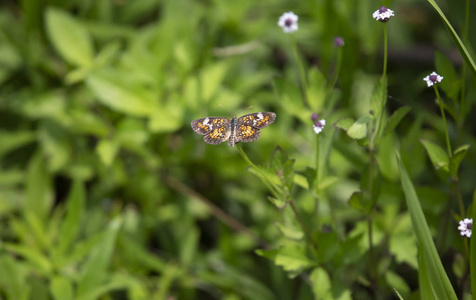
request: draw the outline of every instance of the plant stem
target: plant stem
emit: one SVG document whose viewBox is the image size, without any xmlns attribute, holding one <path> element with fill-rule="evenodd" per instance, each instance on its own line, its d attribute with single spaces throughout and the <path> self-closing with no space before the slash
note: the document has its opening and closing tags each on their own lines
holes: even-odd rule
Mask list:
<svg viewBox="0 0 476 300">
<path fill-rule="evenodd" d="M 269 179 L 266 175 L 266 174 L 262 172 L 262 170 L 255 165 L 248 157 L 242 149 L 240 145 L 235 145 L 243 159 L 258 172 L 259 176 L 266 185 L 275 198 L 278 199 L 279 197 L 278 195 L 279 193 L 274 185 Z"/>
<path fill-rule="evenodd" d="M 387 70 L 387 28 L 386 24 L 388 23 L 383 23 L 384 37 L 384 58 L 383 71 L 383 75 L 381 76 L 386 76 Z"/>
<path fill-rule="evenodd" d="M 293 51 L 297 65 L 298 65 L 301 91 L 302 99 L 304 106 L 308 109 L 310 108 L 308 100 L 307 90 L 307 86 L 308 86 L 306 77 L 303 64 L 298 52 L 297 43 L 294 35 L 292 33 L 291 36 L 291 40 Z"/>
<path fill-rule="evenodd" d="M 443 120 L 445 129 L 445 134 L 447 147 L 448 155 L 451 159 L 452 155 L 452 153 L 451 148 L 448 131 L 448 127 L 447 124 L 444 110 L 443 103 L 440 97 L 438 90 L 438 89 L 435 84 L 434 87 L 434 88 L 440 108 Z"/>
<path fill-rule="evenodd" d="M 313 242 L 310 234 L 299 212 L 295 206 L 292 198 L 290 198 L 288 202 L 292 209 L 296 217 L 296 219 L 300 225 L 305 235 L 306 239 L 307 242 L 315 257 L 316 253 L 316 249 L 317 250 Z"/>
</svg>

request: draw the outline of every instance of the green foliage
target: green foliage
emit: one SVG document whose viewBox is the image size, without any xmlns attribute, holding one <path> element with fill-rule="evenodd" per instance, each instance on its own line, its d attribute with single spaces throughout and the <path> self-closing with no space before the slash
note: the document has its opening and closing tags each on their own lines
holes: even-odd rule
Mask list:
<svg viewBox="0 0 476 300">
<path fill-rule="evenodd" d="M 271 0 L 213 1 L 157 0 L 111 1 L 48 1 L 24 0 L 0 5 L 0 299 L 388 299 L 470 298 L 476 289 L 475 241 L 460 236 L 457 229 L 459 218 L 476 218 L 474 131 L 474 76 L 476 69 L 471 51 L 474 40 L 461 17 L 466 8 L 461 4 L 450 5 L 445 13 L 432 1 L 425 7 L 416 2 L 390 3 L 397 14 L 384 26 L 370 17 L 377 8 L 374 1 L 313 1 L 293 3 Z M 192 120 L 208 116 L 230 116 L 270 110 L 277 114 L 275 123 L 261 130 L 259 140 L 232 147 L 207 144 L 189 128 Z M 299 16 L 299 30 L 289 36 L 275 25 L 281 13 L 291 10 Z M 431 71 L 432 64 L 444 80 L 436 85 L 438 104 L 433 91 L 420 79 Z M 420 54 L 408 59 L 424 43 L 444 50 L 425 61 Z M 389 44 L 388 64 L 381 73 L 382 27 Z M 322 132 L 316 136 L 311 118 L 314 113 L 327 122 Z M 465 62 L 462 68 L 446 50 L 455 45 Z M 332 44 L 336 36 L 344 37 L 345 45 L 339 48 Z M 447 132 L 454 150 L 443 148 Z M 418 8 L 418 17 L 400 14 Z M 443 22 L 434 19 L 436 9 Z M 449 115 L 444 123 L 441 110 Z"/>
</svg>

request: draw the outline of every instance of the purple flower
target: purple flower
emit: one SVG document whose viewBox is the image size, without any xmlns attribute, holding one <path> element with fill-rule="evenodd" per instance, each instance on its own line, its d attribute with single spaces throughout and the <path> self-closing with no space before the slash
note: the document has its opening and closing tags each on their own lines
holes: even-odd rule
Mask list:
<svg viewBox="0 0 476 300">
<path fill-rule="evenodd" d="M 286 12 L 279 18 L 278 25 L 282 28 L 285 33 L 291 33 L 298 30 L 298 16 L 296 15 L 292 12 Z"/>
<path fill-rule="evenodd" d="M 342 37 L 338 36 L 334 38 L 334 46 L 337 47 L 341 47 L 345 45 L 344 39 Z"/>
<path fill-rule="evenodd" d="M 471 237 L 472 231 L 472 219 L 465 218 L 465 219 L 459 222 L 459 225 L 458 230 L 460 230 L 460 234 L 463 236 Z"/>
<path fill-rule="evenodd" d="M 372 17 L 378 21 L 383 22 L 387 22 L 393 15 L 394 17 L 394 11 L 386 8 L 387 7 L 382 6 L 382 7 L 373 13 Z"/>
<path fill-rule="evenodd" d="M 435 72 L 432 72 L 432 73 L 424 78 L 422 79 L 427 82 L 428 87 L 429 87 L 437 83 L 441 82 L 444 77 L 443 77 L 439 75 Z"/>
</svg>

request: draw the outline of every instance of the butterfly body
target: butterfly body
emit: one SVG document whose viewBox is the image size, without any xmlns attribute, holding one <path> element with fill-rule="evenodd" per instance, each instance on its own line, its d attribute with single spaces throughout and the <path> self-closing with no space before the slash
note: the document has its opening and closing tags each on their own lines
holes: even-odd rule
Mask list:
<svg viewBox="0 0 476 300">
<path fill-rule="evenodd" d="M 204 140 L 206 143 L 216 145 L 228 140 L 228 145 L 233 147 L 236 143 L 243 142 L 250 142 L 259 138 L 260 134 L 260 129 L 265 127 L 273 123 L 276 117 L 276 114 L 272 112 L 261 112 L 257 113 L 248 114 L 238 118 L 235 115 L 231 120 L 223 117 L 210 117 L 198 119 L 191 122 L 191 126 L 194 131 L 201 135 L 204 135 Z"/>
</svg>

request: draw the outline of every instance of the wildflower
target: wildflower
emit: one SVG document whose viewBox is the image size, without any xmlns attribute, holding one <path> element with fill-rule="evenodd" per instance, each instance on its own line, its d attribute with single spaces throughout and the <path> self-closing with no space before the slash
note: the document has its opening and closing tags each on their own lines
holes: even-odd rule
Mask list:
<svg viewBox="0 0 476 300">
<path fill-rule="evenodd" d="M 432 73 L 424 78 L 422 79 L 427 82 L 428 87 L 429 87 L 437 83 L 441 82 L 444 77 L 443 77 L 439 75 L 435 72 L 432 72 Z"/>
<path fill-rule="evenodd" d="M 342 37 L 338 36 L 334 38 L 334 46 L 337 47 L 341 47 L 345 45 L 344 39 Z"/>
<path fill-rule="evenodd" d="M 383 22 L 387 22 L 393 15 L 394 17 L 394 11 L 386 8 L 387 7 L 382 6 L 382 7 L 373 13 L 372 17 L 378 21 Z"/>
<path fill-rule="evenodd" d="M 316 134 L 319 134 L 324 128 L 326 122 L 324 119 L 318 120 L 319 118 L 318 114 L 314 113 L 311 117 L 311 119 L 314 123 L 313 125 L 313 129 Z"/>
<path fill-rule="evenodd" d="M 298 30 L 298 16 L 296 15 L 292 12 L 286 12 L 279 18 L 278 25 L 282 28 L 285 33 L 291 33 Z"/>
<path fill-rule="evenodd" d="M 465 219 L 459 222 L 459 225 L 458 230 L 460 230 L 460 234 L 463 236 L 471 237 L 472 231 L 472 224 L 473 220 L 471 219 L 465 218 Z"/>
</svg>

